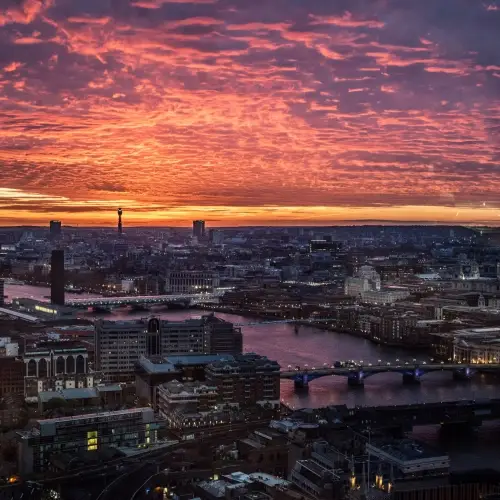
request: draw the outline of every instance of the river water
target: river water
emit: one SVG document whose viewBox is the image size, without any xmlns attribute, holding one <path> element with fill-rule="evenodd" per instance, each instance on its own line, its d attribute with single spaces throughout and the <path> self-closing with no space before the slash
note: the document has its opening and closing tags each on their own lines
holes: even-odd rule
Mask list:
<svg viewBox="0 0 500 500">
<path fill-rule="evenodd" d="M 364 388 L 349 388 L 345 378 L 332 376 L 311 381 L 307 392 L 296 392 L 291 381 L 282 381 L 282 401 L 295 408 L 325 406 L 330 404 L 363 405 L 371 406 L 470 399 L 497 398 L 500 385 L 500 380 L 478 376 L 467 382 L 454 382 L 450 372 L 426 374 L 419 385 L 403 385 L 401 374 L 379 374 L 366 379 Z M 319 367 L 326 363 L 331 364 L 337 360 L 354 360 L 366 363 L 409 361 L 415 358 L 421 361 L 430 361 L 424 354 L 415 354 L 408 351 L 376 345 L 364 339 L 302 325 L 296 334 L 292 324 L 264 324 L 242 326 L 245 352 L 256 352 L 278 361 L 283 367 L 307 364 L 311 367 Z M 497 451 L 500 429 L 492 423 L 481 427 L 480 436 L 473 439 L 482 441 L 481 447 L 479 466 L 488 457 L 488 466 L 498 465 L 500 470 L 500 457 Z M 30 297 L 42 300 L 50 293 L 49 289 L 29 286 L 7 285 L 5 293 L 9 300 L 14 297 Z M 472 442 L 453 444 L 453 460 L 455 468 L 469 468 L 471 463 Z M 154 313 L 166 319 L 178 320 L 200 316 L 204 312 L 193 310 L 167 312 L 158 308 Z M 131 312 L 124 308 L 97 317 L 119 320 L 141 318 L 154 312 Z M 217 313 L 219 317 L 238 324 L 253 323 L 255 320 L 236 315 Z M 436 435 L 436 428 L 418 430 L 420 438 L 433 440 Z M 93 318 L 91 313 L 82 313 L 84 317 Z"/>
</svg>

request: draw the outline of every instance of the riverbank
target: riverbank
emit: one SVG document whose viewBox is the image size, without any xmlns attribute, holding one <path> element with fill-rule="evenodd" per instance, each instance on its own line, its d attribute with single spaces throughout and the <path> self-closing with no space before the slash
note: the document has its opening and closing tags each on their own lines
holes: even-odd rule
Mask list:
<svg viewBox="0 0 500 500">
<path fill-rule="evenodd" d="M 308 320 L 301 320 L 299 319 L 294 322 L 301 326 L 311 326 L 326 331 L 334 332 L 338 334 L 343 334 L 367 340 L 376 345 L 397 349 L 403 349 L 417 353 L 428 353 L 428 347 L 422 346 L 412 344 L 408 345 L 403 343 L 391 342 L 385 341 L 381 339 L 376 339 L 367 334 L 357 330 L 341 329 L 323 322 L 316 322 Z M 230 314 L 233 314 L 254 319 L 266 321 L 274 321 L 287 320 L 287 318 L 278 317 L 272 314 L 266 314 L 248 310 L 214 305 L 210 304 L 202 307 L 195 306 L 196 309 L 200 309 Z"/>
</svg>

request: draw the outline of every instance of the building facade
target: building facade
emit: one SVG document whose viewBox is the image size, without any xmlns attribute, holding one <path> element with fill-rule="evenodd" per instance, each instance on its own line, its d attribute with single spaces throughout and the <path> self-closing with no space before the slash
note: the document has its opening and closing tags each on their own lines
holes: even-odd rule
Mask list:
<svg viewBox="0 0 500 500">
<path fill-rule="evenodd" d="M 220 286 L 220 278 L 217 273 L 205 271 L 171 271 L 166 274 L 165 293 L 180 294 L 212 293 L 216 288 Z"/>
<path fill-rule="evenodd" d="M 192 233 L 193 237 L 195 237 L 199 240 L 205 237 L 205 221 L 203 220 L 196 220 L 194 221 L 193 222 L 193 228 Z"/>
<path fill-rule="evenodd" d="M 280 398 L 280 365 L 275 361 L 271 361 L 267 357 L 254 354 L 246 354 L 235 356 L 233 361 L 221 361 L 208 365 L 206 369 L 206 381 L 209 386 L 216 387 L 222 404 L 238 404 L 241 408 L 267 404 L 279 406 Z"/>
<path fill-rule="evenodd" d="M 212 314 L 196 319 L 190 319 L 183 321 L 170 321 L 153 318 L 147 320 L 115 322 L 111 321 L 100 321 L 95 324 L 95 346 L 96 370 L 103 373 L 105 379 L 111 381 L 125 381 L 134 379 L 135 366 L 141 356 L 150 357 L 178 355 L 221 354 L 240 354 L 242 349 L 241 330 L 235 329 L 232 324 L 216 318 Z"/>
<path fill-rule="evenodd" d="M 0 357 L 0 399 L 10 395 L 22 396 L 24 389 L 24 380 L 25 366 L 21 358 L 14 357 Z"/>
<path fill-rule="evenodd" d="M 19 470 L 22 475 L 34 472 L 41 472 L 49 470 L 51 456 L 55 453 L 70 453 L 76 456 L 83 452 L 95 452 L 104 447 L 134 447 L 145 444 L 147 445 L 156 442 L 159 425 L 155 420 L 154 413 L 151 408 L 139 408 L 134 409 L 41 420 L 36 421 L 36 426 L 29 431 L 18 431 L 18 448 Z"/>
</svg>

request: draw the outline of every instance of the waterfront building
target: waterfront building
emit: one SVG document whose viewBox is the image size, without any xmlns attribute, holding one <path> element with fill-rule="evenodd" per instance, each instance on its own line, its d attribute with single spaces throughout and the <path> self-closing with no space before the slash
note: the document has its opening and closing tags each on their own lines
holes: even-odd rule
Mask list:
<svg viewBox="0 0 500 500">
<path fill-rule="evenodd" d="M 218 273 L 205 271 L 187 271 L 171 271 L 166 274 L 165 293 L 182 294 L 213 293 L 220 285 L 220 278 Z"/>
<path fill-rule="evenodd" d="M 64 250 L 57 249 L 52 251 L 51 258 L 51 303 L 61 306 L 64 306 L 65 300 L 65 282 L 64 259 Z"/>
<path fill-rule="evenodd" d="M 484 328 L 470 328 L 457 330 L 448 334 L 442 334 L 443 337 L 447 337 L 452 341 L 453 347 L 453 361 L 464 363 L 496 364 L 500 363 L 500 327 L 486 327 Z"/>
<path fill-rule="evenodd" d="M 74 319 L 78 313 L 77 309 L 63 305 L 53 303 L 49 303 L 31 298 L 14 298 L 12 301 L 12 306 L 19 311 L 30 315 L 43 321 L 53 321 L 70 319 Z"/>
<path fill-rule="evenodd" d="M 135 377 L 136 392 L 138 397 L 142 398 L 156 410 L 158 410 L 158 387 L 163 384 L 175 380 L 201 382 L 205 381 L 205 369 L 208 364 L 222 360 L 231 361 L 234 357 L 227 354 L 217 355 L 210 354 L 206 355 L 197 355 L 175 356 L 162 357 L 162 356 L 151 357 L 141 356 L 136 366 Z"/>
<path fill-rule="evenodd" d="M 361 266 L 358 271 L 356 271 L 352 277 L 346 278 L 344 288 L 345 294 L 352 296 L 361 296 L 363 292 L 374 291 L 380 291 L 381 287 L 381 280 L 380 276 L 372 266 Z"/>
<path fill-rule="evenodd" d="M 96 370 L 102 372 L 106 380 L 115 381 L 133 380 L 135 367 L 141 356 L 152 357 L 160 357 L 176 355 L 227 354 L 240 354 L 242 349 L 241 330 L 234 328 L 232 324 L 216 318 L 212 315 L 206 315 L 201 317 L 182 321 L 171 321 L 154 318 L 135 321 L 121 321 L 117 322 L 101 320 L 95 323 L 95 348 Z"/>
<path fill-rule="evenodd" d="M 137 408 L 135 409 L 81 415 L 42 420 L 38 420 L 33 428 L 27 431 L 21 431 L 17 432 L 18 444 L 19 472 L 25 474 L 36 472 L 43 472 L 49 470 L 51 456 L 56 453 L 72 454 L 76 457 L 86 452 L 95 452 L 105 447 L 134 447 L 156 443 L 159 425 L 155 420 L 154 411 L 150 408 Z"/>
<path fill-rule="evenodd" d="M 5 305 L 5 283 L 3 279 L 0 279 L 0 307 Z"/>
<path fill-rule="evenodd" d="M 208 385 L 216 387 L 219 393 L 221 402 L 225 404 L 235 403 L 242 407 L 271 405 L 275 407 L 279 406 L 280 398 L 280 365 L 275 361 L 271 361 L 266 357 L 251 353 L 235 356 L 233 361 L 219 361 L 206 366 L 206 380 Z"/>
</svg>

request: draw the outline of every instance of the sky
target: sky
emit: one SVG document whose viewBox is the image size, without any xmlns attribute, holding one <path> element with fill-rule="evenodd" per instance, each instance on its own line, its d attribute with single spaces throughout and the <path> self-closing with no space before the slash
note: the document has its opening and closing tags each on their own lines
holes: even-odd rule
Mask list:
<svg viewBox="0 0 500 500">
<path fill-rule="evenodd" d="M 0 0 L 0 225 L 43 224 L 56 217 L 66 224 L 92 225 L 115 224 L 117 207 L 122 206 L 124 225 L 186 225 L 193 219 L 206 219 L 209 225 L 328 224 L 352 220 L 418 221 L 500 225 L 500 0 L 198 0 Z"/>
</svg>

